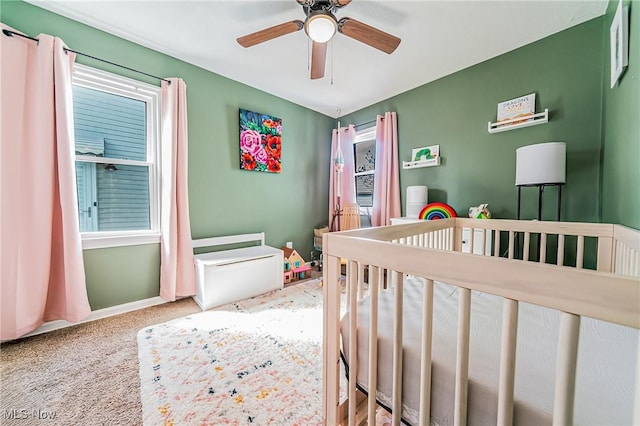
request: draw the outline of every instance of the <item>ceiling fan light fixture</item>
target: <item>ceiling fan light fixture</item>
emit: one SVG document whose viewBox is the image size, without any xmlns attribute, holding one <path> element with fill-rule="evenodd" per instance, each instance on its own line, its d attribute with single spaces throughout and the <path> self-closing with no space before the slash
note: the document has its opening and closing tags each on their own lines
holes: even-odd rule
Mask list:
<svg viewBox="0 0 640 426">
<path fill-rule="evenodd" d="M 308 17 L 305 23 L 305 30 L 309 37 L 315 42 L 320 43 L 324 43 L 330 40 L 335 34 L 337 30 L 337 23 L 334 17 L 330 14 L 324 11 L 318 11 Z"/>
</svg>

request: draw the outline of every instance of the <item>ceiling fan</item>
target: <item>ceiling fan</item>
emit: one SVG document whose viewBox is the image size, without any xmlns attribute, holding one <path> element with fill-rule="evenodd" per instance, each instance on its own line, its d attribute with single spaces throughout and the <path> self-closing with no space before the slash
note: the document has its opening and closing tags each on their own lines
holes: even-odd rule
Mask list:
<svg viewBox="0 0 640 426">
<path fill-rule="evenodd" d="M 401 39 L 349 17 L 345 17 L 339 20 L 335 16 L 335 11 L 349 4 L 352 0 L 296 0 L 303 8 L 306 17 L 304 21 L 295 20 L 264 29 L 238 38 L 237 43 L 246 48 L 303 29 L 312 41 L 311 62 L 311 80 L 324 77 L 326 58 L 327 42 L 338 32 L 384 52 L 390 55 L 400 44 Z"/>
</svg>

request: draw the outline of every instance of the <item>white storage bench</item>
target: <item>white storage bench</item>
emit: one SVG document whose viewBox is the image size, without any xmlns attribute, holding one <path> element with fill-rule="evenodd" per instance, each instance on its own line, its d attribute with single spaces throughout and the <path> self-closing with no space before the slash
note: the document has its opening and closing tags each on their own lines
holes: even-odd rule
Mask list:
<svg viewBox="0 0 640 426">
<path fill-rule="evenodd" d="M 262 245 L 200 254 L 195 255 L 196 282 L 197 292 L 194 299 L 201 309 L 205 310 L 232 302 L 256 296 L 274 290 L 283 288 L 283 250 L 264 245 L 264 233 L 255 233 L 222 237 L 218 237 L 195 240 L 192 243 L 194 248 L 219 246 L 239 243 L 260 241 Z"/>
</svg>

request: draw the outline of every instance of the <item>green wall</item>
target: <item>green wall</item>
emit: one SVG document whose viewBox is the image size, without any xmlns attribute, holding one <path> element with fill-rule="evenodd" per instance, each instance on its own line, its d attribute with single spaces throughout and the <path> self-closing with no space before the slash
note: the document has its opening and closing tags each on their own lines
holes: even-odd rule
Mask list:
<svg viewBox="0 0 640 426">
<path fill-rule="evenodd" d="M 160 76 L 183 78 L 187 84 L 188 96 L 190 214 L 193 238 L 265 231 L 267 244 L 278 247 L 290 240 L 301 254 L 308 257 L 312 244 L 313 228 L 327 223 L 328 181 L 330 135 L 334 119 L 192 65 L 23 2 L 3 1 L 0 5 L 0 19 L 6 24 L 29 35 L 43 33 L 59 36 L 73 49 Z M 159 295 L 159 245 L 150 245 L 84 251 L 89 299 L 93 310 Z M 283 143 L 282 172 L 278 174 L 248 172 L 239 170 L 238 115 L 239 107 L 276 116 L 283 119 Z M 157 80 L 78 56 L 77 62 L 155 84 Z"/>
<path fill-rule="evenodd" d="M 553 141 L 565 141 L 567 145 L 567 184 L 563 189 L 562 220 L 594 222 L 598 220 L 601 140 L 603 39 L 603 19 L 598 18 L 363 109 L 345 117 L 344 122 L 358 123 L 365 122 L 386 111 L 398 111 L 400 161 L 409 161 L 412 148 L 439 143 L 442 166 L 400 171 L 403 210 L 407 185 L 428 185 L 430 201 L 448 202 L 460 215 L 466 217 L 468 208 L 486 202 L 495 218 L 515 218 L 517 194 L 515 183 L 515 149 L 525 145 Z M 550 123 L 494 134 L 488 134 L 487 123 L 496 119 L 497 104 L 502 101 L 536 92 L 536 111 L 550 110 Z M 537 206 L 537 191 L 533 188 L 524 188 L 521 218 L 535 218 Z M 545 219 L 555 219 L 556 187 L 545 190 Z"/>
<path fill-rule="evenodd" d="M 520 146 L 551 141 L 567 142 L 567 183 L 563 189 L 562 220 L 596 222 L 602 220 L 640 228 L 639 185 L 640 93 L 639 58 L 639 7 L 631 8 L 630 64 L 617 88 L 609 89 L 609 27 L 616 2 L 611 0 L 606 15 L 342 117 L 344 123 L 364 123 L 387 111 L 398 111 L 400 160 L 408 161 L 412 148 L 439 143 L 442 166 L 400 171 L 403 206 L 406 185 L 429 185 L 429 201 L 447 201 L 464 217 L 469 206 L 487 202 L 495 218 L 516 217 L 515 150 Z M 2 1 L 0 13 L 3 22 L 29 34 L 47 33 L 62 37 L 70 47 L 158 75 L 183 77 L 189 88 L 189 184 L 192 232 L 194 238 L 265 230 L 268 244 L 278 246 L 291 239 L 303 255 L 311 250 L 311 228 L 326 224 L 330 131 L 334 124 L 333 119 L 170 57 L 24 3 Z M 90 300 L 93 310 L 158 295 L 159 245 L 140 246 L 84 251 Z M 279 175 L 243 172 L 238 169 L 238 107 L 271 114 L 283 119 L 283 172 Z M 487 122 L 496 120 L 497 102 L 536 92 L 536 111 L 550 108 L 550 123 L 494 134 L 487 133 Z M 537 202 L 536 189 L 523 189 L 522 218 L 535 218 Z M 555 218 L 556 188 L 549 188 L 545 193 L 545 219 Z M 136 78 L 141 76 L 79 58 L 79 62 Z"/>
<path fill-rule="evenodd" d="M 606 49 L 604 65 L 603 88 L 603 98 L 604 112 L 603 116 L 602 207 L 604 222 L 620 223 L 640 230 L 640 2 L 623 1 L 623 5 L 630 6 L 629 65 L 614 88 L 610 88 L 609 30 L 618 2 L 613 0 L 609 2 L 605 18 L 604 36 Z"/>
</svg>

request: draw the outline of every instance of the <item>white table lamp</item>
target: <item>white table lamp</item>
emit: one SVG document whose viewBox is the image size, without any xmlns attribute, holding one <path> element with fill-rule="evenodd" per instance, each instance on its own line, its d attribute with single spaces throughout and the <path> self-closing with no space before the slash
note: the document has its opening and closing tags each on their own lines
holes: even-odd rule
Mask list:
<svg viewBox="0 0 640 426">
<path fill-rule="evenodd" d="M 558 193 L 556 221 L 560 221 L 561 211 L 561 190 L 566 181 L 566 142 L 548 142 L 521 147 L 516 150 L 516 173 L 515 184 L 518 188 L 516 218 L 520 220 L 521 193 L 522 187 L 538 187 L 538 201 L 537 220 L 542 220 L 543 193 L 545 186 L 558 186 Z M 539 261 L 540 251 L 540 235 L 537 235 L 538 245 L 535 261 Z M 516 245 L 516 253 L 520 244 L 520 236 L 517 236 Z"/>
<path fill-rule="evenodd" d="M 557 216 L 556 220 L 560 221 L 561 197 L 561 188 L 566 182 L 566 142 L 548 142 L 521 147 L 516 150 L 516 173 L 515 184 L 518 188 L 517 219 L 520 219 L 520 211 L 521 187 L 537 186 L 539 191 L 538 206 L 538 214 L 537 219 L 542 221 L 542 195 L 545 186 L 558 186 L 558 199 Z"/>
</svg>

